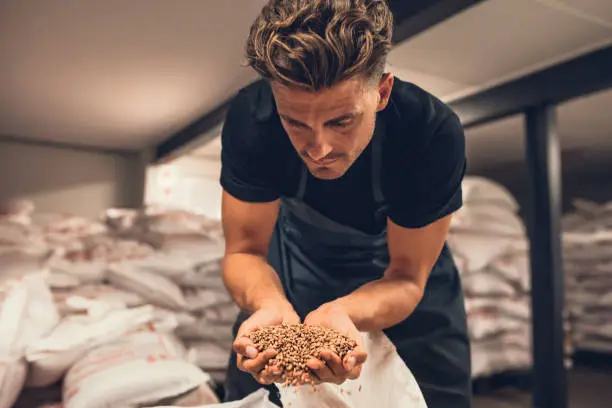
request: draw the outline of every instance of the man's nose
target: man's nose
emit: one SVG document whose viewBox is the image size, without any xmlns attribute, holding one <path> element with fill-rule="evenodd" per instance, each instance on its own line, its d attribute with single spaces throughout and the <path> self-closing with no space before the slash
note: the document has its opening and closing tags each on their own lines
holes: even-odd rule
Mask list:
<svg viewBox="0 0 612 408">
<path fill-rule="evenodd" d="M 318 137 L 309 147 L 307 151 L 309 157 L 313 160 L 318 161 L 323 159 L 332 152 L 332 146 L 323 139 Z"/>
</svg>

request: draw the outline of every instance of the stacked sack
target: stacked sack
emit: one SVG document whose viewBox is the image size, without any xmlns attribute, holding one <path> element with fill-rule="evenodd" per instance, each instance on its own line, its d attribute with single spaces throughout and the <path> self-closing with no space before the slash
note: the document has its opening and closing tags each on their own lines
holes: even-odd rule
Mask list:
<svg viewBox="0 0 612 408">
<path fill-rule="evenodd" d="M 209 373 L 219 382 L 224 381 L 233 340 L 232 328 L 239 310 L 229 295 L 223 283 L 221 264 L 225 248 L 221 223 L 201 215 L 179 210 L 157 209 L 150 208 L 136 216 L 125 233 L 156 248 L 156 255 L 142 261 L 117 266 L 111 269 L 109 279 L 120 288 L 122 284 L 119 270 L 127 268 L 135 268 L 139 271 L 131 276 L 142 278 L 142 272 L 155 275 L 159 288 L 165 287 L 168 302 L 158 305 L 179 312 L 180 324 L 176 333 L 187 347 L 189 359 Z"/>
<path fill-rule="evenodd" d="M 502 186 L 492 181 L 478 177 L 466 177 L 463 185 L 464 207 L 453 217 L 448 242 L 461 275 L 468 321 L 469 334 L 472 346 L 472 376 L 476 378 L 504 372 L 528 369 L 531 365 L 531 327 L 529 255 L 525 227 L 518 215 L 519 206 L 511 194 Z"/>
<path fill-rule="evenodd" d="M 64 251 L 66 255 L 60 260 L 54 259 L 51 264 L 56 298 L 61 311 L 68 313 L 75 312 L 74 307 L 66 303 L 66 299 L 77 296 L 133 307 L 152 304 L 158 314 L 172 314 L 178 318 L 178 324 L 175 333 L 185 345 L 188 359 L 202 368 L 220 383 L 224 380 L 233 338 L 231 331 L 238 309 L 227 292 L 222 280 L 221 263 L 224 251 L 224 244 L 219 221 L 211 220 L 203 216 L 186 212 L 154 209 L 144 209 L 140 211 L 111 209 L 105 216 L 107 230 L 105 234 L 99 233 L 80 237 L 79 241 L 83 243 L 85 254 L 75 255 L 75 251 Z M 78 285 L 70 287 L 68 278 L 77 278 Z"/>
<path fill-rule="evenodd" d="M 70 301 L 84 312 L 60 317 L 46 281 L 46 271 L 34 271 L 23 278 L 5 282 L 0 288 L 7 294 L 0 304 L 0 329 L 3 334 L 3 341 L 11 346 L 2 358 L 10 363 L 2 387 L 0 407 L 11 408 L 22 386 L 26 387 L 19 402 L 15 406 L 33 407 L 27 394 L 35 397 L 39 393 L 36 387 L 46 387 L 61 381 L 60 400 L 44 402 L 61 403 L 63 408 L 100 408 L 108 406 L 147 406 L 170 400 L 174 404 L 186 398 L 197 398 L 197 404 L 216 403 L 218 399 L 210 387 L 211 376 L 187 361 L 184 348 L 173 333 L 177 321 L 171 315 L 159 316 L 150 305 L 129 309 L 103 302 L 74 297 Z"/>
<path fill-rule="evenodd" d="M 566 299 L 572 334 L 572 342 L 575 349 L 612 353 L 612 203 L 600 205 L 583 200 L 574 201 L 575 211 L 565 216 L 563 222 L 563 238 Z"/>
<path fill-rule="evenodd" d="M 31 205 L 10 205 L 0 209 L 0 318 L 0 408 L 9 408 L 25 383 L 26 389 L 18 406 L 37 407 L 28 396 L 45 394 L 40 387 L 53 387 L 61 381 L 64 408 L 89 408 L 127 403 L 142 406 L 159 403 L 187 406 L 218 402 L 209 384 L 214 380 L 223 381 L 232 341 L 231 328 L 238 310 L 223 287 L 220 263 L 224 250 L 220 225 L 200 216 L 176 212 L 111 210 L 103 223 L 66 215 L 33 213 Z M 35 330 L 27 328 L 26 313 L 35 314 Z"/>
</svg>

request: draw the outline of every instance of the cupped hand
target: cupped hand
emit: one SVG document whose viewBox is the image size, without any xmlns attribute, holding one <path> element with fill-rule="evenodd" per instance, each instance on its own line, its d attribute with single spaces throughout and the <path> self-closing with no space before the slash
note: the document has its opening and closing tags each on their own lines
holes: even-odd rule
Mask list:
<svg viewBox="0 0 612 408">
<path fill-rule="evenodd" d="M 350 317 L 342 308 L 332 305 L 326 304 L 308 314 L 303 324 L 309 325 L 327 327 L 335 330 L 356 342 L 356 347 L 342 359 L 332 350 L 321 350 L 319 354 L 319 358 L 312 358 L 307 364 L 314 376 L 313 380 L 316 382 L 328 382 L 336 384 L 341 384 L 348 379 L 357 379 L 361 372 L 363 364 L 367 358 L 367 354 L 364 347 L 362 335 L 354 324 Z"/>
<path fill-rule="evenodd" d="M 284 323 L 289 324 L 299 324 L 301 320 L 290 305 L 279 307 L 265 307 L 255 312 L 246 320 L 242 324 L 239 329 L 235 340 L 232 347 L 237 354 L 237 365 L 240 370 L 250 373 L 259 383 L 268 385 L 281 380 L 282 370 L 277 366 L 267 367 L 268 361 L 277 354 L 277 350 L 264 350 L 260 353 L 254 343 L 250 340 L 249 335 L 259 328 L 269 326 L 276 325 Z"/>
</svg>

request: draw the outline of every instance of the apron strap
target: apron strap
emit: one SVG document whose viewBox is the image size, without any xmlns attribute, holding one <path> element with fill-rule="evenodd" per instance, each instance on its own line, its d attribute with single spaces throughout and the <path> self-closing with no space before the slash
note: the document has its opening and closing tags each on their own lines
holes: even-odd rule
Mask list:
<svg viewBox="0 0 612 408">
<path fill-rule="evenodd" d="M 385 128 L 383 119 L 377 114 L 375 129 L 372 144 L 372 162 L 371 166 L 372 174 L 372 185 L 374 200 L 380 206 L 384 205 L 385 199 L 382 190 L 381 180 L 382 170 L 382 144 Z"/>
<path fill-rule="evenodd" d="M 304 199 L 307 183 L 308 174 L 309 172 L 305 164 L 302 164 L 302 171 L 299 184 L 298 189 L 296 196 L 297 200 L 304 201 Z"/>
</svg>

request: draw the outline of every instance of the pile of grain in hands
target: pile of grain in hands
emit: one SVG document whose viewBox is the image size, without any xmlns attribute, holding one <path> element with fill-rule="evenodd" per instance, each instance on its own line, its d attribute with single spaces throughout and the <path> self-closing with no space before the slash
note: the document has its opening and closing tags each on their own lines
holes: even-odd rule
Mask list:
<svg viewBox="0 0 612 408">
<path fill-rule="evenodd" d="M 328 350 L 337 354 L 341 360 L 356 347 L 356 342 L 332 329 L 316 326 L 309 326 L 301 324 L 288 325 L 283 324 L 259 328 L 249 336 L 256 346 L 259 352 L 272 349 L 277 351 L 276 356 L 268 361 L 266 368 L 276 366 L 282 370 L 282 378 L 284 385 L 299 385 L 303 383 L 312 383 L 312 377 L 307 362 L 312 358 L 318 358 L 321 350 Z"/>
</svg>

